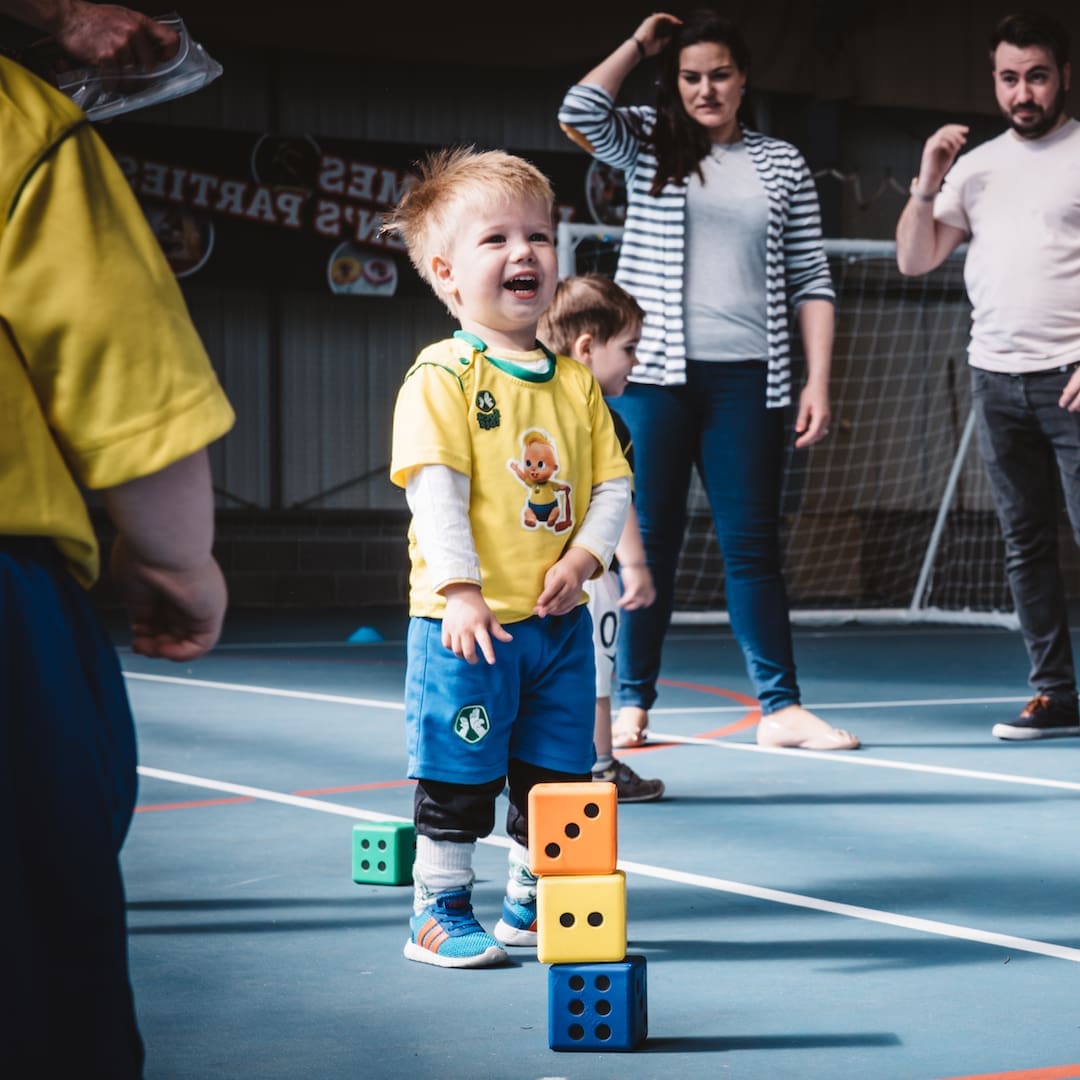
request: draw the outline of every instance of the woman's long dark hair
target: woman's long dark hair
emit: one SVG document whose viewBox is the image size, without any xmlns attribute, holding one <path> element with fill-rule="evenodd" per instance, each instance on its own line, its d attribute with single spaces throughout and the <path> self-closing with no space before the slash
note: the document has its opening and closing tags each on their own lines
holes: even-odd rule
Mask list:
<svg viewBox="0 0 1080 1080">
<path fill-rule="evenodd" d="M 678 81 L 681 51 L 688 46 L 704 42 L 722 44 L 729 49 L 733 62 L 741 73 L 749 75 L 750 55 L 744 38 L 736 25 L 730 20 L 708 7 L 692 12 L 674 31 L 672 40 L 660 57 L 661 65 L 657 85 L 655 126 L 650 133 L 643 133 L 643 141 L 653 149 L 657 158 L 657 169 L 650 194 L 657 196 L 668 181 L 681 182 L 693 171 L 700 175 L 700 163 L 708 154 L 712 145 L 706 129 L 688 116 L 682 104 Z"/>
</svg>

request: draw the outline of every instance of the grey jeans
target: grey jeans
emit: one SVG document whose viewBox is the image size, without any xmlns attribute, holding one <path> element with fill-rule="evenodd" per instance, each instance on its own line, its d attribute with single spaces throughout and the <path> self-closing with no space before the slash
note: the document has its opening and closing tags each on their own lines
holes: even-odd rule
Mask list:
<svg viewBox="0 0 1080 1080">
<path fill-rule="evenodd" d="M 972 386 L 978 444 L 986 469 L 1005 543 L 1007 574 L 1031 668 L 1029 682 L 1039 693 L 1076 693 L 1076 678 L 1069 633 L 1067 606 L 1058 558 L 1057 530 L 1062 492 L 1076 543 L 1080 543 L 1080 415 L 1061 408 L 1057 401 L 1076 364 L 1044 372 L 1015 376 L 972 368 Z"/>
</svg>

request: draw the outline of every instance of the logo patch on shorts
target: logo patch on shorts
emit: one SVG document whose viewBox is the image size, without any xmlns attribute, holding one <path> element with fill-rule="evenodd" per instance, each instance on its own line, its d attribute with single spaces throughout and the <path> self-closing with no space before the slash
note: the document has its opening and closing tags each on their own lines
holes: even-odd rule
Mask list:
<svg viewBox="0 0 1080 1080">
<path fill-rule="evenodd" d="M 453 723 L 453 730 L 462 740 L 471 745 L 479 743 L 489 732 L 491 728 L 491 723 L 485 708 L 481 705 L 470 705 L 459 710 Z"/>
</svg>

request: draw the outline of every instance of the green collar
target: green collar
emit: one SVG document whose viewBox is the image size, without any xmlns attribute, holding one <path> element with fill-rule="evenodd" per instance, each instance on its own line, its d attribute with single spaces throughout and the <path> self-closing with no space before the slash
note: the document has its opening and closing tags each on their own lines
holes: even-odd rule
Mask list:
<svg viewBox="0 0 1080 1080">
<path fill-rule="evenodd" d="M 490 355 L 487 344 L 477 336 L 459 329 L 453 332 L 453 337 L 464 342 L 499 369 L 512 376 L 528 382 L 545 382 L 553 378 L 556 370 L 556 355 L 538 340 L 537 345 L 544 353 L 548 360 L 548 369 L 543 372 L 534 371 L 521 367 L 511 361 Z"/>
</svg>

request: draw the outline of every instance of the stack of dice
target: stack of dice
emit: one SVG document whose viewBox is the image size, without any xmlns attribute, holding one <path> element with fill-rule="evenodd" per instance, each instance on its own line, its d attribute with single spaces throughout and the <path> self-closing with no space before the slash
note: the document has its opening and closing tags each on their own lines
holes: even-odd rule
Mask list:
<svg viewBox="0 0 1080 1080">
<path fill-rule="evenodd" d="M 617 868 L 617 791 L 614 783 L 580 782 L 534 785 L 529 794 L 529 861 L 532 872 L 538 876 L 537 959 L 549 967 L 549 1044 L 552 1050 L 632 1050 L 647 1038 L 646 958 L 627 955 L 626 875 Z"/>
</svg>

